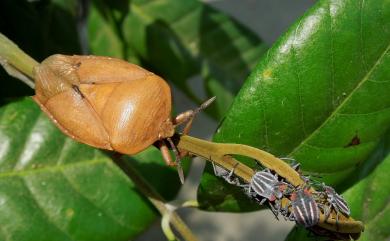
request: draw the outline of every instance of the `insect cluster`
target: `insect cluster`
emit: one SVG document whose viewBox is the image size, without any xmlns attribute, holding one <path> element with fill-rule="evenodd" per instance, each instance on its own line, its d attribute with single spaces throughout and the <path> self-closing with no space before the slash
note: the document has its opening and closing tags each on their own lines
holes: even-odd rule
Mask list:
<svg viewBox="0 0 390 241">
<path fill-rule="evenodd" d="M 291 167 L 300 174 L 300 176 L 303 181 L 302 185 L 295 186 L 288 182 L 285 178 L 281 177 L 274 171 L 268 168 L 255 172 L 249 183 L 241 183 L 240 178 L 234 175 L 234 167 L 230 172 L 214 164 L 214 171 L 215 175 L 224 179 L 229 183 L 243 188 L 246 194 L 261 205 L 267 204 L 278 219 L 279 214 L 287 220 L 294 221 L 299 225 L 301 225 L 318 235 L 325 236 L 337 239 L 350 239 L 349 235 L 338 235 L 330 232 L 318 226 L 322 212 L 325 217 L 325 223 L 333 212 L 336 217 L 336 226 L 338 225 L 340 213 L 345 217 L 349 217 L 350 211 L 346 201 L 331 187 L 319 182 L 312 180 L 308 177 L 301 174 L 299 164 L 294 163 Z"/>
</svg>

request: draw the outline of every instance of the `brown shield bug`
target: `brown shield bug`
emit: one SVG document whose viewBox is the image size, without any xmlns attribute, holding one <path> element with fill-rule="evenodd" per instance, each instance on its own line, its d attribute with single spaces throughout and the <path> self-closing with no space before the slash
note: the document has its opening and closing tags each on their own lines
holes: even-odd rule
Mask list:
<svg viewBox="0 0 390 241">
<path fill-rule="evenodd" d="M 44 60 L 41 64 L 34 69 L 36 88 L 34 99 L 41 108 L 64 133 L 77 141 L 99 148 L 116 151 L 123 154 L 135 154 L 154 144 L 159 147 L 166 162 L 171 165 L 175 164 L 171 159 L 168 149 L 169 145 L 176 153 L 176 164 L 179 164 L 178 152 L 170 138 L 174 135 L 176 126 L 183 123 L 188 123 L 184 130 L 185 135 L 189 130 L 194 115 L 212 102 L 213 98 L 203 104 L 200 108 L 182 113 L 175 118 L 171 118 L 171 91 L 169 85 L 160 77 L 138 66 L 119 59 L 96 56 L 79 56 L 53 55 Z M 183 180 L 180 164 L 178 168 L 181 180 Z"/>
</svg>

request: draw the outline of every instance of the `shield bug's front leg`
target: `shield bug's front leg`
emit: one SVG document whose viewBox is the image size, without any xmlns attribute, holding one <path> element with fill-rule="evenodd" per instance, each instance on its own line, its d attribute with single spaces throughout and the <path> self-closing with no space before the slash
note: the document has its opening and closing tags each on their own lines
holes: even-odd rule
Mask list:
<svg viewBox="0 0 390 241">
<path fill-rule="evenodd" d="M 175 128 L 176 126 L 186 123 L 185 127 L 183 129 L 182 133 L 183 135 L 187 135 L 189 133 L 192 126 L 193 120 L 198 113 L 209 106 L 215 99 L 216 97 L 214 96 L 208 100 L 203 103 L 197 108 L 193 110 L 189 110 L 182 113 L 181 113 L 174 118 L 172 122 Z M 180 157 L 183 157 L 188 155 L 188 151 L 181 151 L 180 153 Z"/>
<path fill-rule="evenodd" d="M 160 150 L 161 153 L 164 160 L 168 166 L 177 166 L 178 174 L 179 174 L 179 178 L 182 183 L 184 183 L 184 173 L 181 164 L 179 153 L 175 146 L 170 138 L 166 138 L 169 143 L 175 154 L 175 161 L 173 161 L 168 147 L 165 141 L 166 140 L 161 140 L 156 143 L 156 145 Z"/>
<path fill-rule="evenodd" d="M 271 210 L 277 220 L 279 220 L 278 216 L 279 210 L 276 208 L 275 207 L 273 204 L 273 203 L 270 202 L 268 203 Z"/>
<path fill-rule="evenodd" d="M 241 187 L 246 187 L 249 185 L 242 185 L 237 177 L 234 176 L 234 172 L 235 168 L 240 164 L 238 163 L 236 163 L 236 164 L 230 172 L 229 172 L 225 169 L 213 163 L 212 162 L 214 173 L 215 175 L 222 178 L 227 182 L 230 184 L 235 185 Z"/>
<path fill-rule="evenodd" d="M 173 161 L 168 147 L 164 140 L 160 140 L 162 141 L 158 141 L 155 145 L 159 148 L 163 158 L 165 162 L 168 166 L 176 166 L 176 163 Z"/>
<path fill-rule="evenodd" d="M 166 138 L 172 149 L 175 155 L 175 164 L 176 164 L 179 177 L 180 180 L 183 185 L 184 182 L 184 174 L 181 163 L 181 157 L 178 150 L 173 142 L 171 138 Z"/>
<path fill-rule="evenodd" d="M 208 107 L 216 98 L 215 96 L 207 100 L 203 103 L 197 108 L 193 110 L 189 110 L 180 114 L 174 118 L 173 122 L 174 126 L 180 125 L 181 124 L 186 123 L 186 124 L 183 130 L 183 134 L 186 135 L 188 134 L 192 126 L 192 123 L 195 116 L 204 109 Z"/>
</svg>

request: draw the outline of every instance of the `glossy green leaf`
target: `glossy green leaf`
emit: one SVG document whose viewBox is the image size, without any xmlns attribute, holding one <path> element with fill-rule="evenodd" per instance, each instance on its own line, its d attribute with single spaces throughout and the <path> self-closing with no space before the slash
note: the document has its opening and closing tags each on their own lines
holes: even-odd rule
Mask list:
<svg viewBox="0 0 390 241">
<path fill-rule="evenodd" d="M 344 195 L 350 206 L 352 211 L 351 215 L 357 219 L 362 220 L 365 224 L 365 230 L 360 239 L 358 240 L 388 240 L 390 237 L 390 183 L 389 177 L 390 167 L 390 155 L 388 155 L 375 169 L 372 173 L 370 173 L 367 177 L 345 192 Z"/>
<path fill-rule="evenodd" d="M 0 3 L 0 32 L 16 43 L 22 49 L 39 62 L 53 53 L 74 54 L 80 53 L 80 46 L 76 23 L 76 14 L 77 0 L 27 1 L 1 0 Z M 9 76 L 0 67 L 0 76 L 2 83 L 6 88 L 0 88 L 0 104 L 4 104 L 4 99 L 19 96 L 32 95 L 33 91 L 29 87 Z"/>
<path fill-rule="evenodd" d="M 89 240 L 128 240 L 142 232 L 153 222 L 156 217 L 155 211 L 145 197 L 139 194 L 131 180 L 105 155 L 100 151 L 74 141 L 64 136 L 40 110 L 32 100 L 29 98 L 4 106 L 0 110 L 0 240 L 16 240 L 20 241 L 31 240 Z M 159 185 L 155 188 L 163 193 L 166 198 L 172 198 L 180 184 L 175 170 L 168 168 L 163 169 L 160 165 L 165 165 L 161 159 L 160 153 L 152 148 L 131 158 L 131 163 L 144 172 L 148 169 L 149 180 L 156 183 L 155 179 L 170 181 L 169 185 Z M 148 159 L 147 163 L 141 159 Z"/>
<path fill-rule="evenodd" d="M 92 54 L 96 55 L 109 56 L 128 60 L 130 62 L 136 64 L 141 64 L 139 59 L 136 54 L 123 38 L 123 34 L 121 28 L 122 23 L 127 13 L 128 5 L 127 1 L 119 2 L 109 2 L 110 8 L 102 1 L 94 1 L 89 12 L 87 26 L 89 41 L 89 47 Z"/>
<path fill-rule="evenodd" d="M 102 22 L 101 29 L 90 31 L 89 37 L 92 46 L 100 46 L 92 49 L 98 49 L 98 53 L 106 52 L 110 55 L 112 50 L 107 44 L 114 40 L 113 48 L 117 49 L 120 44 L 117 40 L 122 39 L 123 53 L 127 59 L 134 59 L 134 52 L 141 60 L 143 65 L 173 82 L 195 101 L 200 102 L 200 97 L 196 96 L 188 83 L 188 79 L 201 74 L 205 82 L 204 87 L 208 96 L 217 96 L 218 101 L 208 112 L 219 118 L 226 110 L 241 85 L 241 81 L 245 78 L 259 57 L 265 50 L 264 44 L 250 31 L 231 18 L 220 12 L 197 0 L 176 1 L 172 0 L 162 0 L 158 1 L 144 0 L 125 1 L 120 3 L 111 1 L 95 0 L 93 3 L 99 11 L 100 19 L 90 19 L 90 29 Z M 107 24 L 117 31 L 106 31 Z"/>
<path fill-rule="evenodd" d="M 92 5 L 89 13 L 88 20 L 88 25 L 89 47 L 91 52 L 95 55 L 100 55 L 113 57 L 120 58 L 125 58 L 124 53 L 124 45 L 116 32 L 116 25 L 109 12 L 105 13 L 108 9 L 103 9 L 100 11 L 98 11 L 96 6 Z"/>
<path fill-rule="evenodd" d="M 367 163 L 356 176 L 365 176 L 365 178 L 361 180 L 344 193 L 343 196 L 348 203 L 352 211 L 351 216 L 364 222 L 365 226 L 365 231 L 361 234 L 360 241 L 383 240 L 388 240 L 390 237 L 390 181 L 388 173 L 390 172 L 390 155 L 387 155 L 375 168 L 375 169 L 368 172 L 370 163 Z M 310 236 L 304 228 L 296 228 L 291 231 L 286 240 L 287 241 L 311 241 L 318 240 L 317 237 Z M 387 147 L 387 153 L 389 150 Z"/>
<path fill-rule="evenodd" d="M 215 136 L 214 141 L 241 143 L 261 148 L 281 157 L 292 157 L 301 163 L 305 174 L 313 174 L 323 176 L 322 180 L 331 185 L 338 185 L 351 174 L 356 172 L 360 164 L 366 160 L 390 125 L 390 36 L 390 2 L 385 0 L 371 1 L 341 0 L 323 0 L 317 2 L 303 17 L 298 20 L 272 48 L 256 67 L 240 91 Z M 201 203 L 215 191 L 208 188 L 223 182 L 209 172 L 204 175 L 199 194 Z M 217 195 L 214 202 L 223 207 L 225 193 Z M 223 210 L 236 210 L 234 206 L 227 208 Z M 216 209 L 205 205 L 205 208 Z"/>
</svg>

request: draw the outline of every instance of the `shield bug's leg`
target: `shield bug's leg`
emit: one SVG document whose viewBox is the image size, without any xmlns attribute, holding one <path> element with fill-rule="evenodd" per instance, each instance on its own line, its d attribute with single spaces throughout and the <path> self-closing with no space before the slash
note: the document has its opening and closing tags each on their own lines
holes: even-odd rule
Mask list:
<svg viewBox="0 0 390 241">
<path fill-rule="evenodd" d="M 264 198 L 258 203 L 261 205 L 263 205 L 265 202 L 266 201 L 268 200 L 265 198 Z"/>
<path fill-rule="evenodd" d="M 291 212 L 289 216 L 286 218 L 290 221 L 296 221 L 295 217 L 293 212 Z"/>
<path fill-rule="evenodd" d="M 192 122 L 195 115 L 193 110 L 189 110 L 182 113 L 181 113 L 174 118 L 173 122 L 174 126 L 177 126 L 181 124 L 186 123 L 186 125 L 183 131 L 183 134 L 188 134 L 189 131 L 192 125 Z"/>
<path fill-rule="evenodd" d="M 175 155 L 175 161 L 174 163 L 176 164 L 179 177 L 182 184 L 184 183 L 184 174 L 181 163 L 181 158 L 178 150 L 173 142 L 171 138 L 166 138 L 170 145 Z"/>
<path fill-rule="evenodd" d="M 284 157 L 279 157 L 279 159 L 284 160 L 292 161 L 291 162 L 291 167 L 295 167 L 293 166 L 298 165 L 299 168 L 299 164 L 294 158 Z"/>
<path fill-rule="evenodd" d="M 213 163 L 212 162 L 214 173 L 217 177 L 220 177 L 230 184 L 236 185 L 241 187 L 245 187 L 248 185 L 242 185 L 237 177 L 233 177 L 235 168 L 237 167 L 239 163 L 236 163 L 236 164 L 233 169 L 229 172 L 225 169 Z"/>
<path fill-rule="evenodd" d="M 291 221 L 290 217 L 288 217 L 292 215 L 292 211 L 290 214 L 291 215 L 287 215 L 289 214 L 289 209 L 291 206 L 291 202 L 289 202 L 286 206 L 282 207 L 281 204 L 281 202 L 279 202 L 279 210 L 282 215 L 283 216 L 285 220 L 289 220 Z"/>
<path fill-rule="evenodd" d="M 164 140 L 161 140 L 156 143 L 157 146 L 160 150 L 163 158 L 165 162 L 168 166 L 175 166 L 176 164 L 172 159 L 170 154 L 169 149 Z"/>
<path fill-rule="evenodd" d="M 189 110 L 182 113 L 181 113 L 174 118 L 172 122 L 175 128 L 176 126 L 186 123 L 185 127 L 183 129 L 182 133 L 183 135 L 187 135 L 191 129 L 194 118 L 198 113 L 209 106 L 216 98 L 215 96 L 202 103 L 198 108 L 197 108 L 193 110 Z M 188 152 L 187 151 L 183 151 L 179 153 L 181 157 L 187 156 Z"/>
<path fill-rule="evenodd" d="M 229 173 L 227 177 L 229 183 L 234 184 L 238 186 L 241 186 L 241 184 L 238 178 L 237 177 L 233 177 L 234 173 L 234 172 L 236 168 L 239 164 L 240 163 L 236 163 L 233 168 Z"/>
<path fill-rule="evenodd" d="M 331 212 L 331 208 L 328 206 L 323 204 L 317 203 L 317 206 L 322 209 L 323 212 L 325 217 L 324 220 L 325 218 L 325 222 L 328 220 Z"/>
<path fill-rule="evenodd" d="M 336 211 L 336 229 L 338 232 L 339 228 L 339 211 Z"/>
<path fill-rule="evenodd" d="M 207 100 L 198 107 L 196 109 L 187 111 L 180 114 L 174 118 L 173 122 L 174 126 L 180 125 L 181 124 L 186 123 L 185 128 L 184 126 L 183 133 L 184 135 L 188 134 L 191 128 L 194 117 L 200 112 L 204 109 L 208 107 L 216 98 L 215 96 Z"/>
<path fill-rule="evenodd" d="M 215 176 L 220 177 L 224 177 L 226 175 L 227 171 L 214 163 L 213 161 L 212 163 L 213 169 Z"/>
<path fill-rule="evenodd" d="M 273 205 L 270 201 L 269 203 L 268 203 L 271 210 L 277 220 L 279 220 L 278 215 L 278 211 Z"/>
<path fill-rule="evenodd" d="M 173 145 L 172 149 L 173 149 L 175 153 L 176 159 L 175 161 L 172 160 L 169 149 L 164 140 L 157 142 L 157 145 L 161 152 L 162 156 L 164 160 L 168 166 L 177 166 L 178 173 L 181 183 L 184 183 L 184 174 L 181 166 L 180 157 L 178 160 L 178 152 L 172 141 L 171 142 L 170 137 L 168 141 L 170 140 L 170 144 L 171 146 Z"/>
</svg>

